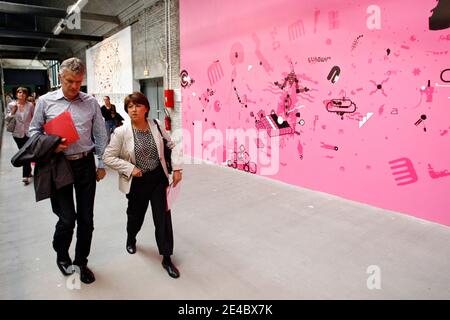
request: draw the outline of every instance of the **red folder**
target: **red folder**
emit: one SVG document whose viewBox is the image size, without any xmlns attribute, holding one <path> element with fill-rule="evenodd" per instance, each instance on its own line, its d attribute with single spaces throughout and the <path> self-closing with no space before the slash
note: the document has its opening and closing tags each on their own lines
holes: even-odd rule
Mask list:
<svg viewBox="0 0 450 320">
<path fill-rule="evenodd" d="M 70 113 L 71 112 L 65 111 L 45 124 L 44 125 L 44 129 L 47 134 L 57 135 L 62 138 L 66 138 L 66 142 L 64 144 L 68 145 L 78 140 L 79 136 Z"/>
</svg>

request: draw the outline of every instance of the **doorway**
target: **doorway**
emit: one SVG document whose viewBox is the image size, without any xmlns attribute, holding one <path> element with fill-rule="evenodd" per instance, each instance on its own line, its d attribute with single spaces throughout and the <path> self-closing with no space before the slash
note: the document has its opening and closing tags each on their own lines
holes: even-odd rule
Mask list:
<svg viewBox="0 0 450 320">
<path fill-rule="evenodd" d="M 141 92 L 145 94 L 149 101 L 150 105 L 150 109 L 149 118 L 152 119 L 157 119 L 164 123 L 164 119 L 165 115 L 164 110 L 164 97 L 163 78 L 162 77 L 158 78 L 155 78 L 143 80 L 140 81 Z"/>
</svg>

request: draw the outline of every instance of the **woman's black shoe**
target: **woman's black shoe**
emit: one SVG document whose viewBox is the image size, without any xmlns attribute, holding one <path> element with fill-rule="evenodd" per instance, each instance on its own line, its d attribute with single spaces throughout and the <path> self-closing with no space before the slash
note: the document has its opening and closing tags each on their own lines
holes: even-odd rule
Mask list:
<svg viewBox="0 0 450 320">
<path fill-rule="evenodd" d="M 126 249 L 129 254 L 133 254 L 136 253 L 136 244 L 131 244 L 127 243 L 126 248 Z"/>
</svg>

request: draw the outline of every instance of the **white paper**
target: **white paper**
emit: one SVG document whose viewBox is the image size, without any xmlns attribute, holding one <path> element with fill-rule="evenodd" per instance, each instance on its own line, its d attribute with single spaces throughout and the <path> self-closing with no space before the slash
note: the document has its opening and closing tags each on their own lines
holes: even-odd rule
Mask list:
<svg viewBox="0 0 450 320">
<path fill-rule="evenodd" d="M 167 205 L 167 210 L 171 210 L 172 206 L 176 200 L 180 191 L 180 183 L 178 183 L 176 187 L 173 187 L 173 184 L 171 184 L 167 187 L 166 191 Z"/>
</svg>

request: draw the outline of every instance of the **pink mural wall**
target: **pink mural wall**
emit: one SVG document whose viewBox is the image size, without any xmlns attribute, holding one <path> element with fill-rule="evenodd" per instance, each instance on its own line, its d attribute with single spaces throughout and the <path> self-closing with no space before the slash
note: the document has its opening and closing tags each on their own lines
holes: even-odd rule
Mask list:
<svg viewBox="0 0 450 320">
<path fill-rule="evenodd" d="M 292 184 L 337 195 L 345 198 L 404 213 L 450 226 L 450 14 L 449 1 L 423 0 L 419 1 L 395 0 L 366 1 L 362 0 L 335 1 L 261 0 L 180 0 L 180 14 L 182 101 L 185 154 Z M 226 131 L 239 128 L 265 135 L 242 142 L 229 138 Z M 223 141 L 204 134 L 214 128 L 223 134 Z M 268 158 L 277 163 L 276 170 L 263 172 Z M 194 141 L 199 134 L 203 136 L 199 144 Z"/>
</svg>

